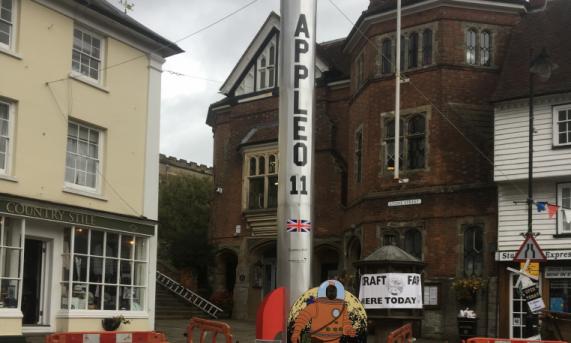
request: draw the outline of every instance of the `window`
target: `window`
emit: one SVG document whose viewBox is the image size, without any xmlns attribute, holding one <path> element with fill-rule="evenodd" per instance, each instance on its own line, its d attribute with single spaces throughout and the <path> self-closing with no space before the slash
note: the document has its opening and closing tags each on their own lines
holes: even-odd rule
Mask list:
<svg viewBox="0 0 571 343">
<path fill-rule="evenodd" d="M 410 229 L 405 232 L 404 245 L 404 250 L 415 257 L 422 259 L 422 235 L 420 231 L 416 229 Z"/>
<path fill-rule="evenodd" d="M 399 234 L 397 232 L 393 231 L 388 231 L 383 234 L 382 245 L 385 246 L 390 245 L 395 246 L 399 246 L 400 244 Z"/>
<path fill-rule="evenodd" d="M 276 208 L 277 204 L 278 166 L 277 151 L 252 154 L 247 155 L 246 160 L 248 164 L 247 187 L 248 185 L 247 196 L 247 209 L 255 209 Z"/>
<path fill-rule="evenodd" d="M 102 40 L 99 36 L 84 29 L 76 27 L 74 30 L 74 35 L 72 55 L 72 70 L 84 76 L 97 82 L 101 82 L 102 50 Z"/>
<path fill-rule="evenodd" d="M 20 282 L 22 281 L 21 268 L 21 262 L 23 258 L 23 220 L 6 217 L 0 217 L 0 310 L 7 308 L 19 308 L 20 298 Z"/>
<path fill-rule="evenodd" d="M 557 204 L 563 208 L 561 209 L 571 209 L 571 183 L 557 184 Z M 571 233 L 571 224 L 567 222 L 569 219 L 565 217 L 565 212 L 559 209 L 557 218 L 558 226 L 558 234 L 567 234 Z"/>
<path fill-rule="evenodd" d="M 387 74 L 391 73 L 392 69 L 392 43 L 391 39 L 387 39 L 382 40 L 381 57 L 381 70 L 382 74 Z"/>
<path fill-rule="evenodd" d="M 72 186 L 82 188 L 92 191 L 99 189 L 99 169 L 101 149 L 102 131 L 85 125 L 70 121 L 68 125 L 67 154 L 66 161 L 65 184 Z"/>
<path fill-rule="evenodd" d="M 491 34 L 487 31 L 482 31 L 480 34 L 480 65 L 485 66 L 489 66 L 491 63 Z"/>
<path fill-rule="evenodd" d="M 550 311 L 555 312 L 560 312 L 571 313 L 571 279 L 561 279 L 551 279 L 549 284 L 550 290 L 549 294 L 550 298 L 549 301 Z"/>
<path fill-rule="evenodd" d="M 14 5 L 15 5 L 13 0 L 0 0 L 0 47 L 5 47 L 9 49 L 12 47 L 13 43 L 14 19 Z"/>
<path fill-rule="evenodd" d="M 6 102 L 0 101 L 0 174 L 9 174 L 9 169 L 11 150 L 12 125 L 13 117 L 12 111 L 13 105 Z"/>
<path fill-rule="evenodd" d="M 481 276 L 483 272 L 483 250 L 484 244 L 483 227 L 476 225 L 466 226 L 464 233 L 464 273 L 468 276 Z"/>
<path fill-rule="evenodd" d="M 362 181 L 362 164 L 363 140 L 363 130 L 361 126 L 360 128 L 356 130 L 355 137 L 355 176 L 356 182 L 359 183 Z"/>
<path fill-rule="evenodd" d="M 439 286 L 435 284 L 426 284 L 423 288 L 423 306 L 426 307 L 437 307 L 439 304 Z"/>
<path fill-rule="evenodd" d="M 424 65 L 428 65 L 432 64 L 432 30 L 428 29 L 425 29 L 423 33 L 423 59 L 422 64 Z"/>
<path fill-rule="evenodd" d="M 554 107 L 553 114 L 553 128 L 554 132 L 553 137 L 553 142 L 554 146 L 567 146 L 571 145 L 571 105 L 567 105 L 561 106 Z"/>
<path fill-rule="evenodd" d="M 147 279 L 148 253 L 148 242 L 147 238 L 125 234 L 121 234 L 76 227 L 67 229 L 64 233 L 64 243 L 61 308 L 69 310 L 104 310 L 143 311 L 145 306 Z"/>
<path fill-rule="evenodd" d="M 405 70 L 406 60 L 405 62 L 406 50 L 406 41 L 404 36 L 401 36 L 400 45 L 400 70 L 401 72 Z M 396 53 L 395 51 L 395 55 L 396 57 Z"/>
<path fill-rule="evenodd" d="M 357 87 L 360 87 L 364 82 L 364 53 L 361 53 L 357 58 L 355 64 L 355 69 L 356 77 Z"/>
<path fill-rule="evenodd" d="M 271 44 L 261 55 L 258 61 L 258 89 L 261 90 L 275 87 L 275 76 L 276 54 L 275 47 Z"/>
<path fill-rule="evenodd" d="M 418 65 L 418 35 L 416 32 L 412 32 L 409 37 L 408 58 L 408 68 L 416 68 Z"/>
<path fill-rule="evenodd" d="M 426 164 L 426 119 L 424 114 L 409 115 L 400 121 L 400 127 L 399 166 L 403 169 L 407 169 L 412 170 L 425 168 Z M 385 122 L 385 166 L 387 170 L 394 170 L 395 158 L 394 154 L 395 148 L 395 123 L 393 118 Z"/>
<path fill-rule="evenodd" d="M 466 33 L 465 43 L 466 47 L 466 63 L 470 64 L 471 65 L 475 65 L 476 63 L 476 31 L 473 29 L 469 29 Z"/>
</svg>

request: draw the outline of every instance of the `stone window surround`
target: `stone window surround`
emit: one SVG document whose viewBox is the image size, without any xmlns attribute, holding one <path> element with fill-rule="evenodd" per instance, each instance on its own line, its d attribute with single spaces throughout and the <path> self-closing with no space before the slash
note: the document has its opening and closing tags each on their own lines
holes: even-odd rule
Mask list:
<svg viewBox="0 0 571 343">
<path fill-rule="evenodd" d="M 408 61 L 409 57 L 408 50 L 408 37 L 413 33 L 418 33 L 417 67 L 411 68 L 402 68 L 403 71 L 413 71 L 435 66 L 438 54 L 437 44 L 438 28 L 438 23 L 430 23 L 417 26 L 406 28 L 401 31 L 401 35 L 406 39 L 404 44 L 405 50 L 400 53 L 404 55 L 404 65 L 408 67 Z M 396 47 L 396 32 L 387 33 L 374 37 L 374 40 L 377 47 L 376 60 L 376 77 L 380 77 L 394 74 L 395 69 Z M 392 46 L 391 69 L 390 73 L 382 73 L 382 58 L 381 54 L 382 48 L 382 43 L 386 38 L 390 39 Z M 423 33 L 426 29 L 430 29 L 432 32 L 432 54 L 431 63 L 423 66 Z"/>
<path fill-rule="evenodd" d="M 462 31 L 463 35 L 462 38 L 463 54 L 462 63 L 467 66 L 473 67 L 490 68 L 497 68 L 495 55 L 496 49 L 495 49 L 497 34 L 498 30 L 496 25 L 492 25 L 479 23 L 470 23 L 466 22 L 462 24 Z M 471 29 L 476 32 L 475 64 L 469 64 L 466 59 L 466 33 Z M 487 65 L 481 65 L 481 44 L 480 40 L 482 32 L 488 32 L 490 35 L 490 63 Z"/>
<path fill-rule="evenodd" d="M 421 169 L 406 169 L 401 166 L 400 171 L 401 175 L 421 171 L 429 171 L 430 141 L 430 126 L 432 114 L 431 105 L 426 105 L 413 108 L 401 109 L 400 114 L 401 120 L 416 114 L 423 114 L 425 118 L 425 167 Z M 381 162 L 380 167 L 379 176 L 392 175 L 393 171 L 386 170 L 386 144 L 385 140 L 386 134 L 386 126 L 385 124 L 387 120 L 394 119 L 394 111 L 382 112 L 380 115 L 380 123 L 381 133 L 380 140 L 381 148 L 379 152 L 380 156 L 379 157 Z"/>
<path fill-rule="evenodd" d="M 264 177 L 264 203 L 267 204 L 269 188 L 267 184 L 269 176 L 273 175 L 275 174 L 269 174 L 268 164 L 270 155 L 275 155 L 277 164 L 276 167 L 276 171 L 275 175 L 277 175 L 279 166 L 279 157 L 277 145 L 264 145 L 247 149 L 243 151 L 242 194 L 242 210 L 245 211 L 252 210 L 249 208 L 250 168 L 250 164 L 249 162 L 252 157 L 257 157 L 264 156 L 266 165 Z M 263 209 L 271 209 L 265 206 L 264 205 Z"/>
<path fill-rule="evenodd" d="M 411 222 L 393 222 L 382 224 L 378 224 L 376 228 L 376 236 L 379 248 L 380 247 L 384 246 L 384 236 L 387 234 L 395 234 L 397 237 L 397 245 L 395 245 L 405 251 L 405 239 L 406 233 L 410 230 L 416 230 L 420 232 L 421 236 L 421 260 L 423 260 L 426 254 L 425 249 L 426 238 L 425 225 L 423 221 L 413 221 Z"/>
</svg>

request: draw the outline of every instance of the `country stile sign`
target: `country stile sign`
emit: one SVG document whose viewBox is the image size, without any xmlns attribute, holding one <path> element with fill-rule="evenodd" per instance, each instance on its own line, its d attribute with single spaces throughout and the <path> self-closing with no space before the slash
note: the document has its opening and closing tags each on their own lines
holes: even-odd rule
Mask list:
<svg viewBox="0 0 571 343">
<path fill-rule="evenodd" d="M 311 261 L 313 233 L 311 229 L 312 221 L 313 151 L 314 150 L 313 129 L 315 101 L 314 89 L 315 85 L 316 23 L 316 0 L 281 0 L 281 26 L 279 38 L 279 54 L 280 64 L 278 80 L 279 84 L 279 146 L 278 221 L 278 259 L 277 284 L 286 288 L 286 309 L 311 286 Z"/>
<path fill-rule="evenodd" d="M 422 300 L 422 293 L 421 278 L 420 274 L 408 273 L 385 273 L 383 274 L 366 274 L 362 275 L 360 283 L 359 299 L 366 309 L 422 309 L 423 305 Z"/>
</svg>

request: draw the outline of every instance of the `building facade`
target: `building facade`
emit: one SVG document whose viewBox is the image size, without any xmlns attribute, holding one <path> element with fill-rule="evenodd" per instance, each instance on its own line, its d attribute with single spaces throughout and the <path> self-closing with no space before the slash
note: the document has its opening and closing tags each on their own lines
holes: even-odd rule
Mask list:
<svg viewBox="0 0 571 343">
<path fill-rule="evenodd" d="M 1 0 L 0 5 L 0 163 L 0 339 L 30 333 L 45 333 L 59 331 L 101 331 L 101 319 L 122 314 L 132 322 L 122 329 L 153 330 L 154 317 L 159 159 L 159 130 L 161 66 L 165 57 L 182 52 L 175 44 L 159 36 L 104 1 Z"/>
<path fill-rule="evenodd" d="M 401 86 L 400 159 L 402 183 L 393 180 L 395 131 L 394 114 L 396 1 L 372 0 L 346 39 L 318 44 L 316 65 L 317 91 L 315 127 L 315 198 L 313 278 L 315 285 L 328 278 L 339 277 L 352 289 L 359 274 L 354 263 L 365 258 L 384 245 L 396 245 L 424 263 L 423 279 L 425 307 L 415 324 L 420 336 L 441 339 L 458 336 L 456 318 L 460 305 L 453 281 L 476 277 L 486 285 L 475 298 L 479 335 L 495 335 L 497 331 L 497 276 L 494 257 L 497 235 L 497 192 L 493 177 L 493 107 L 491 102 L 505 58 L 511 32 L 533 5 L 523 1 L 403 1 L 401 67 L 405 77 Z M 233 292 L 235 317 L 253 318 L 261 298 L 275 286 L 276 228 L 278 93 L 276 89 L 279 17 L 271 14 L 221 89 L 226 98 L 210 106 L 207 122 L 214 130 L 214 184 L 225 191 L 215 197 L 211 230 L 212 240 L 218 247 L 215 286 Z M 227 260 L 238 259 L 235 271 Z"/>
<path fill-rule="evenodd" d="M 494 158 L 495 162 L 494 177 L 498 185 L 498 238 L 496 258 L 499 267 L 500 337 L 530 337 L 537 333 L 537 317 L 532 315 L 515 287 L 517 276 L 507 270 L 510 266 L 519 270 L 520 266 L 512 261 L 516 252 L 523 242 L 521 234 L 527 231 L 529 120 L 529 76 L 530 56 L 537 56 L 544 48 L 552 62 L 558 66 L 545 82 L 535 75 L 534 84 L 533 189 L 533 202 L 532 229 L 537 235 L 536 240 L 545 253 L 548 260 L 540 265 L 539 272 L 542 295 L 548 310 L 555 312 L 571 312 L 571 216 L 565 218 L 565 209 L 570 209 L 571 173 L 569 166 L 571 160 L 569 126 L 571 111 L 571 65 L 571 47 L 561 41 L 561 33 L 567 31 L 571 5 L 568 1 L 553 0 L 527 15 L 514 30 L 495 98 Z M 547 203 L 553 210 L 538 212 L 537 204 Z"/>
<path fill-rule="evenodd" d="M 194 162 L 189 162 L 183 159 L 178 159 L 174 157 L 160 154 L 160 163 L 159 174 L 164 177 L 172 176 L 187 175 L 195 177 L 201 177 L 212 178 L 212 168 L 205 165 L 200 164 L 200 165 Z"/>
</svg>

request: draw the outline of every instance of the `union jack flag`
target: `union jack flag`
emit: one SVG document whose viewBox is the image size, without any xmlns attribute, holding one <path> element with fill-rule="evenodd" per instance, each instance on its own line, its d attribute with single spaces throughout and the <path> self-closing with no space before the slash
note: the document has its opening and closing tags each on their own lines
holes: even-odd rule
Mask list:
<svg viewBox="0 0 571 343">
<path fill-rule="evenodd" d="M 295 219 L 289 219 L 286 224 L 286 228 L 288 232 L 310 232 L 312 227 L 311 222 L 307 220 Z"/>
</svg>

